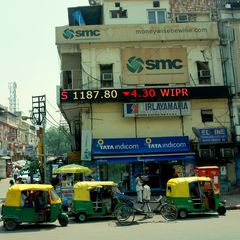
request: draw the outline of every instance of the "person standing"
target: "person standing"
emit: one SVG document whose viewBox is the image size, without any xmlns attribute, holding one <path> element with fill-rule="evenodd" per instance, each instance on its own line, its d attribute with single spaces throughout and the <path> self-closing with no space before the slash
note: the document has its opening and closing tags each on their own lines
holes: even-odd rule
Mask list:
<svg viewBox="0 0 240 240">
<path fill-rule="evenodd" d="M 10 187 L 14 185 L 14 180 L 12 178 L 9 182 L 9 185 Z"/>
<path fill-rule="evenodd" d="M 95 181 L 91 175 L 88 175 L 87 177 L 87 181 Z"/>
<path fill-rule="evenodd" d="M 143 188 L 143 182 L 140 175 L 138 175 L 135 181 L 136 183 L 137 200 L 139 203 L 142 203 L 143 199 L 143 192 L 142 194 Z"/>
<path fill-rule="evenodd" d="M 17 179 L 19 174 L 19 171 L 17 167 L 15 167 L 13 172 L 13 176 L 15 183 Z"/>
</svg>

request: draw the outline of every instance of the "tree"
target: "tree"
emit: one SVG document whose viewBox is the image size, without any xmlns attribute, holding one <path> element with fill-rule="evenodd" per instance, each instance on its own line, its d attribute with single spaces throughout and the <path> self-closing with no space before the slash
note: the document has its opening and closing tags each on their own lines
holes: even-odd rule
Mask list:
<svg viewBox="0 0 240 240">
<path fill-rule="evenodd" d="M 58 128 L 54 127 L 50 127 L 49 129 L 45 131 L 45 137 L 46 151 L 47 155 L 60 156 L 64 155 L 65 154 L 70 151 L 71 151 L 71 144 L 69 132 L 68 134 L 65 129 L 61 127 Z"/>
</svg>

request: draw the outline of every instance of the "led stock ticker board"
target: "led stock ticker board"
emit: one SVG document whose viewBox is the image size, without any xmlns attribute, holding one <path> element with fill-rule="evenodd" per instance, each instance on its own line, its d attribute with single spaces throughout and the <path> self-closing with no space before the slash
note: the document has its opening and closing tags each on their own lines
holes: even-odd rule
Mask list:
<svg viewBox="0 0 240 240">
<path fill-rule="evenodd" d="M 194 98 L 226 98 L 228 95 L 228 91 L 226 87 L 222 86 L 218 86 L 214 87 L 190 87 L 168 88 L 139 88 L 117 89 L 83 90 L 75 89 L 71 90 L 67 89 L 60 89 L 60 99 L 61 103 L 91 103 L 114 102 L 136 102 L 155 101 L 159 101 L 184 100 Z"/>
</svg>

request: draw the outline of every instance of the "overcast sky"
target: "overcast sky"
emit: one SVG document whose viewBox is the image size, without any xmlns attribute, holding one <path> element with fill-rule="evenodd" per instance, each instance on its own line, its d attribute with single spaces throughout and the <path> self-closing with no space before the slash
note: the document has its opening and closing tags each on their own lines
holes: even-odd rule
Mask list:
<svg viewBox="0 0 240 240">
<path fill-rule="evenodd" d="M 32 108 L 32 96 L 46 95 L 47 100 L 46 102 L 47 110 L 58 123 L 60 116 L 56 102 L 56 85 L 60 85 L 60 68 L 59 59 L 55 42 L 55 27 L 60 26 L 68 25 L 68 16 L 67 7 L 88 6 L 88 0 L 0 0 L 0 6 L 1 12 L 0 16 L 1 28 L 0 53 L 0 67 L 1 71 L 0 78 L 0 104 L 9 107 L 9 82 L 16 82 L 17 86 L 16 92 L 17 94 L 17 110 L 22 111 L 26 116 Z M 46 117 L 55 124 L 49 115 Z"/>
</svg>

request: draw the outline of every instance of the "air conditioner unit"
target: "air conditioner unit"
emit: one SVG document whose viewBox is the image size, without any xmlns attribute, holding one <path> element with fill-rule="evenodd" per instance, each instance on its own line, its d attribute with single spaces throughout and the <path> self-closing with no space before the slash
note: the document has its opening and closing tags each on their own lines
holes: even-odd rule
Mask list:
<svg viewBox="0 0 240 240">
<path fill-rule="evenodd" d="M 102 76 L 102 81 L 112 81 L 113 80 L 113 76 L 112 73 L 103 73 Z"/>
<path fill-rule="evenodd" d="M 188 15 L 179 15 L 176 17 L 176 21 L 180 23 L 188 22 L 189 20 Z"/>
<path fill-rule="evenodd" d="M 212 75 L 210 75 L 210 70 L 206 69 L 202 70 L 200 70 L 199 73 L 199 77 L 204 78 L 208 78 Z"/>
<path fill-rule="evenodd" d="M 211 149 L 200 149 L 200 157 L 206 159 L 211 159 L 212 157 L 212 153 Z"/>
<path fill-rule="evenodd" d="M 232 158 L 233 156 L 233 149 L 231 148 L 222 148 L 220 149 L 221 153 L 221 157 L 228 158 Z"/>
</svg>

